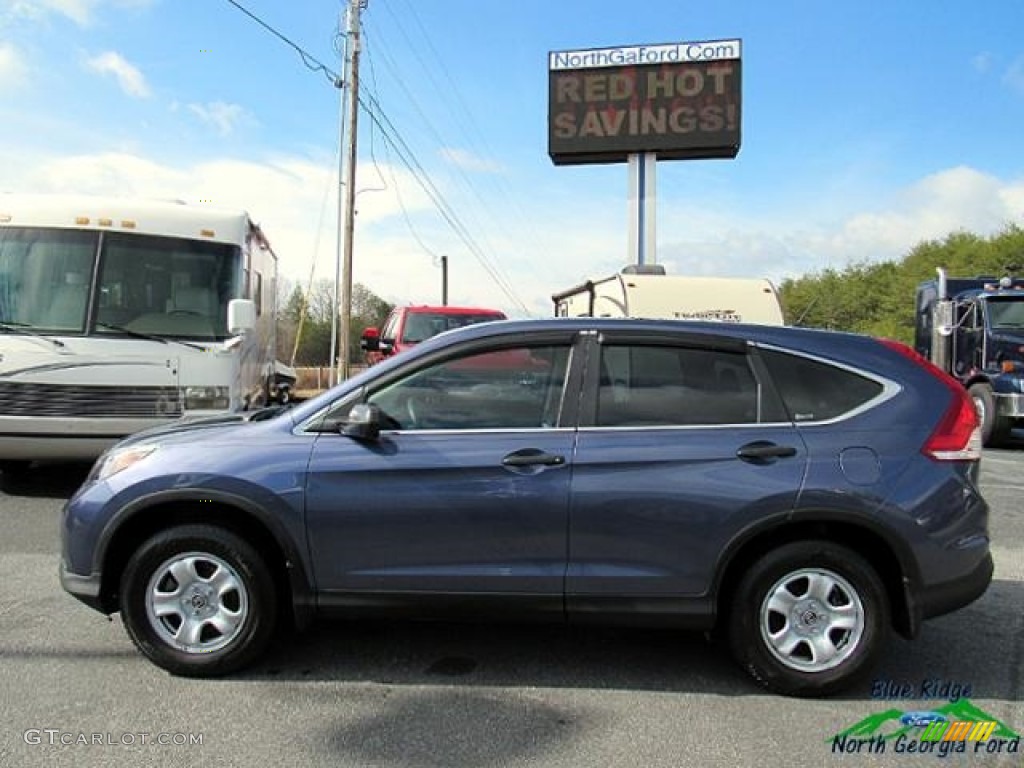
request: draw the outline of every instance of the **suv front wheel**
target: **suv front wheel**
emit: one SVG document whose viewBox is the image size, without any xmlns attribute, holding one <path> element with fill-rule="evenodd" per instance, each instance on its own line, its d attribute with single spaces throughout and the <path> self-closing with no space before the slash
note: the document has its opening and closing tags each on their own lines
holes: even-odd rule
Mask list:
<svg viewBox="0 0 1024 768">
<path fill-rule="evenodd" d="M 885 588 L 873 567 L 851 549 L 826 541 L 798 541 L 780 547 L 763 556 L 744 574 L 734 595 L 729 622 L 730 647 L 738 662 L 766 688 L 785 695 L 816 696 L 831 694 L 852 684 L 871 668 L 889 626 L 889 606 Z"/>
<path fill-rule="evenodd" d="M 249 543 L 225 529 L 207 525 L 184 525 L 160 532 L 143 543 L 128 562 L 121 579 L 121 610 L 126 629 L 139 650 L 155 663 L 176 675 L 202 677 L 226 674 L 247 665 L 263 652 L 272 638 L 277 610 L 273 580 L 262 559 Z"/>
</svg>

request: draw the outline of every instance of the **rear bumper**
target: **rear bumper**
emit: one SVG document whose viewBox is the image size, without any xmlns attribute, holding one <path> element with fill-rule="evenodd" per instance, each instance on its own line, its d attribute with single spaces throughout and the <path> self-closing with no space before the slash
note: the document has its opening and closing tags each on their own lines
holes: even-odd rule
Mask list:
<svg viewBox="0 0 1024 768">
<path fill-rule="evenodd" d="M 956 579 L 924 587 L 917 591 L 911 603 L 913 609 L 912 613 L 918 620 L 915 624 L 915 631 L 921 620 L 946 614 L 970 604 L 983 594 L 991 582 L 994 570 L 994 564 L 990 553 L 986 553 L 983 558 L 972 571 Z"/>
</svg>

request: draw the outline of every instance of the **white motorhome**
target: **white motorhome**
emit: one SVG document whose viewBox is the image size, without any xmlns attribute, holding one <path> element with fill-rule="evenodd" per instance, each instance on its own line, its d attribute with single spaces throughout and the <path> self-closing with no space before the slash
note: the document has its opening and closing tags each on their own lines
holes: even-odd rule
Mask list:
<svg viewBox="0 0 1024 768">
<path fill-rule="evenodd" d="M 769 280 L 757 278 L 667 276 L 662 265 L 632 265 L 624 268 L 621 273 L 583 283 L 552 296 L 556 316 L 629 317 L 653 319 L 675 319 L 780 325 L 785 323 L 777 291 Z"/>
<path fill-rule="evenodd" d="M 274 384 L 276 256 L 259 228 L 246 213 L 175 202 L 75 196 L 0 194 L 0 461 L 8 470 L 33 459 L 92 459 L 119 438 L 147 427 L 252 408 L 267 402 Z"/>
</svg>

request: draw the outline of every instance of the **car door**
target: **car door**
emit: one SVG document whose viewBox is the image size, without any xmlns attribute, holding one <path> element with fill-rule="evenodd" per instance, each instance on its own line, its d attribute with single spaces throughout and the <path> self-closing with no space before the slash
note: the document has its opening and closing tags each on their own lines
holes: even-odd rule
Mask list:
<svg viewBox="0 0 1024 768">
<path fill-rule="evenodd" d="M 522 598 L 525 607 L 562 613 L 569 488 L 580 377 L 571 332 L 538 336 L 415 362 L 369 386 L 362 400 L 379 407 L 385 427 L 377 441 L 360 441 L 335 433 L 320 434 L 312 452 L 307 481 L 307 521 L 313 564 L 323 604 L 360 605 L 416 603 L 423 607 L 459 596 Z"/>
<path fill-rule="evenodd" d="M 795 505 L 806 466 L 806 448 L 758 362 L 742 341 L 704 334 L 641 335 L 606 332 L 594 340 L 588 372 L 571 491 L 567 609 L 571 616 L 621 613 L 706 614 L 714 570 L 723 550 L 741 531 L 771 514 L 783 515 Z"/>
</svg>

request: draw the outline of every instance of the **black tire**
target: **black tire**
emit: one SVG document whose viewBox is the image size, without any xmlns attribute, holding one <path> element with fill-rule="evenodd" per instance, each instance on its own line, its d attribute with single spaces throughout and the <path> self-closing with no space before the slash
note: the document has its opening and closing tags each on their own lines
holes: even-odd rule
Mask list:
<svg viewBox="0 0 1024 768">
<path fill-rule="evenodd" d="M 875 570 L 855 552 L 832 542 L 811 540 L 788 543 L 766 554 L 749 568 L 738 584 L 729 613 L 729 639 L 732 653 L 741 666 L 765 687 L 777 693 L 795 696 L 823 696 L 845 689 L 869 673 L 890 627 L 890 608 L 885 588 Z M 821 656 L 815 657 L 815 641 Z M 788 641 L 793 647 L 785 650 Z"/>
<path fill-rule="evenodd" d="M 980 382 L 970 386 L 968 391 L 977 411 L 980 423 L 983 443 L 984 447 L 997 447 L 1005 444 L 1010 437 L 1012 425 L 1010 420 L 998 415 L 995 396 L 990 384 Z"/>
<path fill-rule="evenodd" d="M 136 646 L 151 661 L 175 675 L 194 677 L 211 677 L 227 674 L 247 666 L 263 653 L 273 637 L 279 607 L 272 577 L 261 557 L 249 543 L 233 533 L 212 525 L 184 525 L 160 532 L 143 543 L 130 558 L 120 582 L 120 604 L 124 625 Z"/>
</svg>

